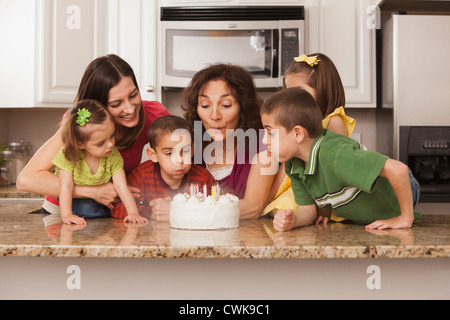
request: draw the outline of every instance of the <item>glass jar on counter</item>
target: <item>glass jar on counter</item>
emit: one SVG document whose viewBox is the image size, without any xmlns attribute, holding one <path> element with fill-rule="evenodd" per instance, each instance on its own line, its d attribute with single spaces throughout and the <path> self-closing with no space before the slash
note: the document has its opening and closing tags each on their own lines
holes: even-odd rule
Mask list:
<svg viewBox="0 0 450 320">
<path fill-rule="evenodd" d="M 5 170 L 2 170 L 2 177 L 3 175 L 8 176 L 8 183 L 4 185 L 14 184 L 16 180 L 15 178 L 15 174 L 16 168 L 14 158 L 14 153 L 12 150 L 6 149 L 2 151 L 2 158 L 7 162 L 3 164 L 2 169 L 5 168 Z"/>
<path fill-rule="evenodd" d="M 3 153 L 6 161 L 6 156 L 9 159 L 8 164 L 9 164 L 10 180 L 12 184 L 15 184 L 19 174 L 29 161 L 30 157 L 31 146 L 30 143 L 21 140 L 19 141 L 13 141 L 8 144 L 8 150 L 4 150 Z M 8 153 L 9 150 L 12 153 Z M 4 153 L 7 152 L 7 154 Z"/>
<path fill-rule="evenodd" d="M 0 186 L 6 186 L 11 185 L 11 182 L 9 168 L 7 164 L 3 165 L 5 166 L 0 167 Z"/>
</svg>

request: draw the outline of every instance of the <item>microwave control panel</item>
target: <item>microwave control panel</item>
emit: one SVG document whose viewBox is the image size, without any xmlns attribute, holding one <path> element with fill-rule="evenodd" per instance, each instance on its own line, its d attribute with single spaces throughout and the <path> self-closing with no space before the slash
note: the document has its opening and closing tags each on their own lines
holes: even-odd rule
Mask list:
<svg viewBox="0 0 450 320">
<path fill-rule="evenodd" d="M 295 28 L 290 29 L 281 29 L 281 66 L 280 75 L 283 76 L 287 68 L 292 64 L 294 57 L 298 57 L 300 55 L 299 50 L 299 29 Z"/>
</svg>

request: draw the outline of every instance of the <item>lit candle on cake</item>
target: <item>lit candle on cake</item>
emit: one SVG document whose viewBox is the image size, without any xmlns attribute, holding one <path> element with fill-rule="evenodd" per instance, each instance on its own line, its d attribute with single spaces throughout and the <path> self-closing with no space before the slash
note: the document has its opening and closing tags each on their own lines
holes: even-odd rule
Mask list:
<svg viewBox="0 0 450 320">
<path fill-rule="evenodd" d="M 190 185 L 190 193 L 192 197 L 194 194 L 194 187 L 192 183 Z"/>
<path fill-rule="evenodd" d="M 207 187 L 205 183 L 203 186 L 203 192 L 204 200 L 207 196 Z"/>
<path fill-rule="evenodd" d="M 221 197 L 220 196 L 220 187 L 218 182 L 216 188 L 217 198 Z"/>
<path fill-rule="evenodd" d="M 216 186 L 212 186 L 211 189 L 211 194 L 213 198 L 217 199 L 216 188 Z"/>
</svg>

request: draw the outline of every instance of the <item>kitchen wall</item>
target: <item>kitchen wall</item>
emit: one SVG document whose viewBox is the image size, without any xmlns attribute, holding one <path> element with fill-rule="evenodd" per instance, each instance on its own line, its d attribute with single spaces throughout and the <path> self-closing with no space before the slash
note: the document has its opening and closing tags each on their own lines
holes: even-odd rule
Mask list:
<svg viewBox="0 0 450 320">
<path fill-rule="evenodd" d="M 30 109 L 0 109 L 0 144 L 5 144 L 13 140 L 23 140 L 31 143 L 33 153 L 56 132 L 60 121 L 65 110 L 63 109 L 38 109 L 32 108 Z"/>
<path fill-rule="evenodd" d="M 48 139 L 56 132 L 60 121 L 65 110 L 63 109 L 0 109 L 0 145 L 9 141 L 22 139 L 32 144 L 32 151 L 34 152 Z M 347 108 L 347 114 L 356 119 L 356 123 L 355 132 L 361 134 L 361 143 L 371 150 L 385 149 L 386 144 L 378 141 L 389 140 L 385 132 L 381 131 L 377 132 L 377 118 L 384 110 L 361 108 Z M 181 101 L 181 92 L 171 92 L 168 94 L 164 94 L 162 101 L 171 113 L 175 114 L 182 115 L 182 111 L 180 107 Z M 263 98 L 266 98 L 272 93 L 265 91 L 260 93 Z M 385 154 L 389 155 L 389 150 L 383 150 Z"/>
</svg>

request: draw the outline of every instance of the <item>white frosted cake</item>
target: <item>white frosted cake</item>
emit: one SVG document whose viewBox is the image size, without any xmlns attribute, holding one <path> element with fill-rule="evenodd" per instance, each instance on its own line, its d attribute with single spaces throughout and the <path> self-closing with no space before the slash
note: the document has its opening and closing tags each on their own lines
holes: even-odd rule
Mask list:
<svg viewBox="0 0 450 320">
<path fill-rule="evenodd" d="M 170 227 L 178 229 L 208 230 L 239 228 L 239 218 L 240 214 L 239 207 L 239 199 L 235 195 L 227 194 L 216 197 L 212 195 L 208 196 L 204 199 L 202 194 L 190 195 L 186 193 L 182 194 L 180 193 L 175 196 L 171 202 L 170 207 Z"/>
</svg>

